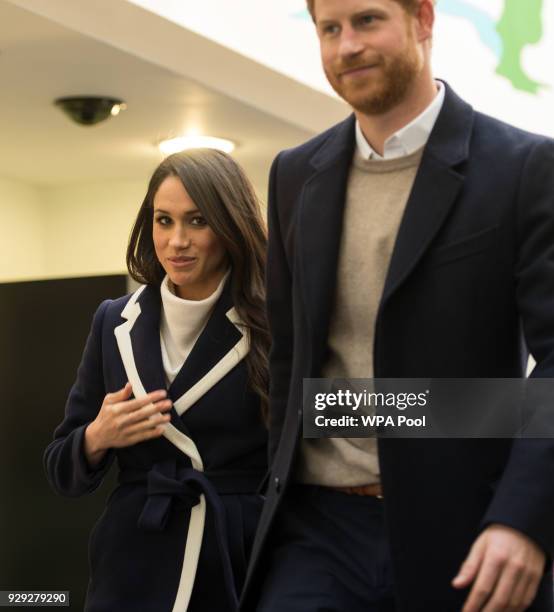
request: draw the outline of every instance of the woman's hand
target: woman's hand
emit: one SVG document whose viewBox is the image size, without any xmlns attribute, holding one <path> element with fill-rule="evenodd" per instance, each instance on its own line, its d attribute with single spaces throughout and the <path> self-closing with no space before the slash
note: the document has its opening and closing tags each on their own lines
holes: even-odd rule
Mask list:
<svg viewBox="0 0 554 612">
<path fill-rule="evenodd" d="M 132 393 L 131 383 L 126 383 L 125 387 L 114 393 L 107 394 L 95 420 L 89 424 L 85 431 L 84 450 L 88 462 L 91 467 L 98 465 L 110 448 L 118 448 L 130 446 L 149 439 L 160 437 L 163 433 L 165 424 L 170 420 L 170 415 L 164 413 L 171 409 L 172 402 L 166 398 L 167 394 L 165 390 L 154 391 L 139 399 L 129 399 Z"/>
</svg>

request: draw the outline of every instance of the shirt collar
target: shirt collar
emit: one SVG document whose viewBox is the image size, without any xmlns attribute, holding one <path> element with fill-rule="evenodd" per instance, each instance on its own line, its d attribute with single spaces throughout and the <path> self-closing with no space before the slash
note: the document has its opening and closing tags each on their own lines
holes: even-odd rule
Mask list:
<svg viewBox="0 0 554 612">
<path fill-rule="evenodd" d="M 365 159 L 386 160 L 410 155 L 425 145 L 437 119 L 443 104 L 445 95 L 445 88 L 441 81 L 436 81 L 438 89 L 437 95 L 425 110 L 408 124 L 390 136 L 385 142 L 383 156 L 379 155 L 371 146 L 364 137 L 358 120 L 356 120 L 355 136 L 358 153 Z"/>
</svg>

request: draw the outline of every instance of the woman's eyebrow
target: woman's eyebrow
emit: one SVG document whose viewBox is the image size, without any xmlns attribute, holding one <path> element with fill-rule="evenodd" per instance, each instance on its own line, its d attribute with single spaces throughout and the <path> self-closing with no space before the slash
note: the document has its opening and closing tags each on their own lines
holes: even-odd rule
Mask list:
<svg viewBox="0 0 554 612">
<path fill-rule="evenodd" d="M 172 213 L 161 208 L 154 208 L 154 213 L 160 213 L 164 214 L 171 215 Z M 197 208 L 195 208 L 189 210 L 184 213 L 186 215 L 190 215 L 199 213 L 201 211 Z"/>
</svg>

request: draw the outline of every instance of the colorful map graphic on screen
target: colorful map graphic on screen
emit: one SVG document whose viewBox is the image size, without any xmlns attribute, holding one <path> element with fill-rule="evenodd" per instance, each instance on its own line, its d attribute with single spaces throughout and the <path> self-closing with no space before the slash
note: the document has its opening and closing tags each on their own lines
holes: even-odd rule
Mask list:
<svg viewBox="0 0 554 612">
<path fill-rule="evenodd" d="M 497 73 L 510 81 L 515 89 L 536 94 L 543 84 L 537 82 L 527 75 L 522 66 L 522 52 L 527 45 L 535 45 L 541 41 L 543 34 L 542 14 L 543 0 L 504 0 L 504 6 L 502 14 L 499 20 L 495 22 L 489 14 L 475 5 L 464 0 L 439 0 L 438 9 L 443 13 L 469 20 L 476 29 L 482 43 L 494 53 L 498 60 Z"/>
</svg>

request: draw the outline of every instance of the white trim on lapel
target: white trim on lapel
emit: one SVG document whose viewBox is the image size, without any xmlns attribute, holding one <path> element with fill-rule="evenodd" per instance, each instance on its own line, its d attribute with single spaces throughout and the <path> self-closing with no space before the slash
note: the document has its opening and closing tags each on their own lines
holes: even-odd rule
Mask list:
<svg viewBox="0 0 554 612">
<path fill-rule="evenodd" d="M 228 353 L 227 353 L 199 380 L 173 403 L 177 413 L 181 415 L 187 410 L 203 395 L 218 382 L 242 360 L 248 354 L 250 346 L 249 332 L 240 326 L 241 321 L 234 307 L 226 313 L 227 318 L 237 327 L 241 334 L 241 338 Z"/>
<path fill-rule="evenodd" d="M 130 332 L 141 313 L 140 304 L 137 303 L 138 298 L 147 285 L 143 285 L 134 292 L 121 313 L 121 317 L 126 319 L 126 322 L 116 327 L 114 331 L 122 361 L 127 375 L 128 381 L 131 383 L 135 397 L 142 396 L 146 394 L 138 373 L 133 353 Z"/>
<path fill-rule="evenodd" d="M 241 322 L 236 310 L 233 306 L 226 314 L 227 318 L 235 325 L 241 334 L 241 338 L 228 353 L 223 356 L 206 374 L 174 402 L 174 408 L 180 416 L 240 362 L 248 354 L 250 346 L 249 332 L 241 326 Z M 130 335 L 132 329 L 141 312 L 140 305 L 137 301 L 145 286 L 141 286 L 131 297 L 121 313 L 121 317 L 128 320 L 114 329 L 120 354 L 128 379 L 132 386 L 135 397 L 145 395 L 145 390 L 139 375 L 134 357 Z"/>
<path fill-rule="evenodd" d="M 206 513 L 206 498 L 202 493 L 199 503 L 192 508 L 187 533 L 182 570 L 176 597 L 172 612 L 182 612 L 187 609 L 193 588 L 203 537 Z M 203 377 L 198 381 L 173 404 L 175 409 L 180 416 L 243 359 L 248 353 L 250 344 L 248 332 L 240 328 L 240 320 L 234 307 L 225 314 L 241 333 L 241 338 L 229 352 Z M 136 301 L 146 286 L 141 286 L 131 297 L 120 315 L 127 321 L 114 329 L 120 354 L 128 379 L 132 386 L 135 397 L 144 397 L 146 393 L 137 369 L 133 353 L 130 332 L 141 313 L 140 305 Z M 165 427 L 163 436 L 190 459 L 194 469 L 203 472 L 204 468 L 201 456 L 193 440 L 169 423 Z"/>
</svg>

